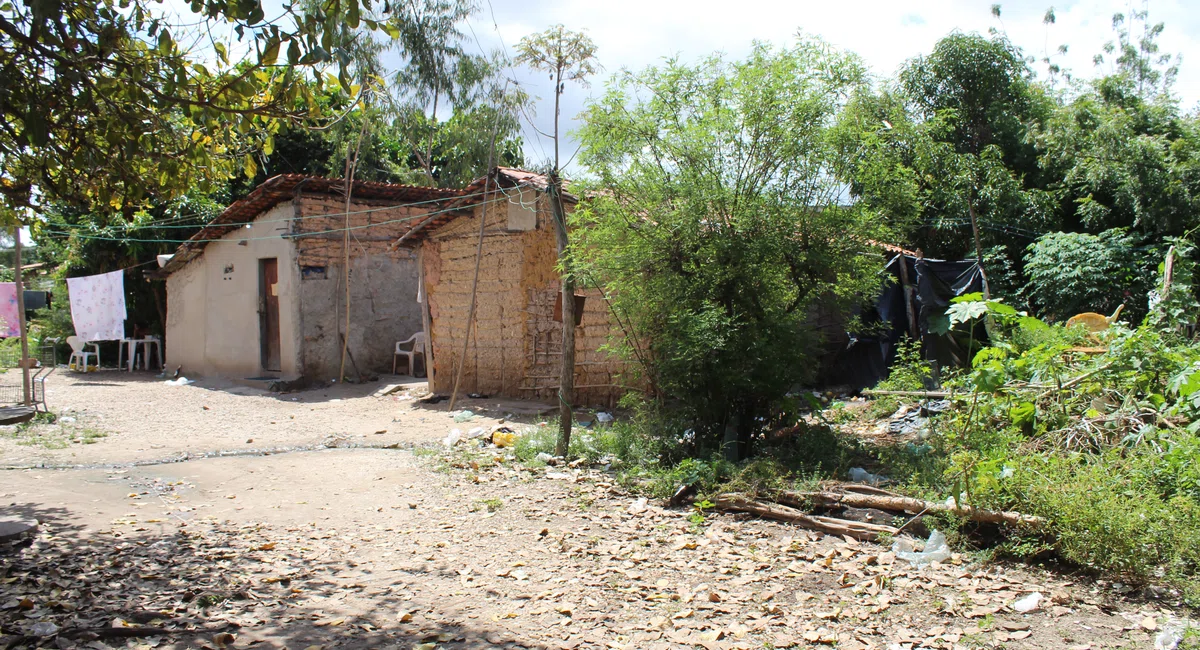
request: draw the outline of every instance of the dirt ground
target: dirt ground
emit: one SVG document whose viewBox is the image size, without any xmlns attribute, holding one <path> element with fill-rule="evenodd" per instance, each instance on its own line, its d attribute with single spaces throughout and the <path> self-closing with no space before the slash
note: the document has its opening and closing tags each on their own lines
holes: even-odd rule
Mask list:
<svg viewBox="0 0 1200 650">
<path fill-rule="evenodd" d="M 1121 588 L 1027 567 L 978 563 L 964 555 L 920 570 L 894 558 L 886 547 L 818 534 L 780 524 L 726 515 L 699 520 L 688 510 L 665 509 L 628 495 L 602 468 L 523 468 L 499 450 L 478 450 L 473 457 L 436 450 L 449 429 L 490 425 L 491 417 L 455 424 L 443 404 L 427 408 L 399 396 L 371 397 L 382 384 L 278 396 L 233 387 L 169 387 L 151 378 L 114 374 L 60 381 L 49 394 L 52 407 L 77 421 L 41 428 L 4 436 L 0 451 L 0 516 L 35 518 L 43 523 L 35 539 L 0 550 L 0 645 L 105 648 L 578 648 L 1153 648 L 1157 632 L 1183 615 L 1150 598 L 1117 595 Z M 1036 610 L 1021 615 L 1011 605 L 1034 590 L 1045 596 Z"/>
<path fill-rule="evenodd" d="M 83 374 L 58 370 L 47 383 L 47 401 L 60 420 L 55 424 L 36 424 L 21 435 L 0 435 L 0 465 L 11 467 L 114 464 L 154 461 L 216 453 L 250 453 L 320 446 L 405 446 L 446 436 L 453 418 L 446 410 L 446 403 L 428 406 L 417 404 L 416 398 L 426 395 L 425 380 L 394 376 L 361 385 L 346 384 L 293 393 L 274 393 L 217 379 L 200 380 L 188 386 L 172 386 L 151 373 L 128 373 L 112 370 Z M 471 409 L 482 416 L 473 426 L 488 426 L 506 415 L 527 421 L 546 405 L 465 398 L 457 401 L 455 409 Z M 372 397 L 378 390 L 397 383 L 405 388 L 384 398 Z"/>
</svg>

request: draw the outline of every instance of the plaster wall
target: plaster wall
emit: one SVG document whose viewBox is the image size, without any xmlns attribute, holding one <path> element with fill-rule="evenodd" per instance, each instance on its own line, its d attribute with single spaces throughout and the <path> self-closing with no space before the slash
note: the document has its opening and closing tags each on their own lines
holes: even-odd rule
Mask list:
<svg viewBox="0 0 1200 650">
<path fill-rule="evenodd" d="M 282 236 L 290 230 L 293 205 L 288 200 L 259 215 L 249 228 L 240 228 L 209 244 L 202 255 L 168 278 L 167 360 L 170 365 L 182 365 L 184 375 L 219 375 L 231 377 L 249 377 L 267 374 L 293 377 L 301 374 L 299 277 L 295 245 Z M 261 365 L 259 298 L 259 259 L 276 258 L 279 273 L 277 289 L 280 309 L 280 368 L 278 373 L 266 373 Z"/>
<path fill-rule="evenodd" d="M 382 253 L 351 259 L 349 352 L 354 361 L 347 360 L 347 371 L 352 374 L 355 367 L 362 373 L 391 373 L 395 342 L 407 339 L 422 328 L 420 306 L 417 302 L 418 270 L 414 252 L 402 249 L 396 253 Z M 327 379 L 338 377 L 342 348 L 339 333 L 344 328 L 345 306 L 341 262 L 321 267 L 309 266 L 301 267 L 300 308 L 303 314 L 303 373 L 314 378 Z"/>
</svg>

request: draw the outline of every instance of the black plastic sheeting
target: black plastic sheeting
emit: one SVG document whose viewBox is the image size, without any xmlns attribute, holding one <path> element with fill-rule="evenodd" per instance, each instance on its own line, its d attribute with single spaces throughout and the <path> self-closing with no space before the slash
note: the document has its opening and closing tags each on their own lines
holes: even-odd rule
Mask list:
<svg viewBox="0 0 1200 650">
<path fill-rule="evenodd" d="M 890 275 L 887 284 L 872 307 L 860 315 L 862 333 L 850 333 L 848 346 L 837 354 L 824 379 L 826 384 L 847 385 L 855 389 L 872 387 L 887 376 L 889 367 L 894 360 L 899 342 L 908 335 L 909 325 L 901 279 L 901 264 L 906 265 L 908 279 L 914 290 L 914 298 L 923 358 L 936 363 L 937 367 L 966 364 L 965 351 L 951 334 L 938 335 L 929 331 L 930 320 L 943 316 L 952 299 L 958 296 L 983 290 L 983 275 L 976 261 L 944 261 L 897 255 L 886 266 L 884 272 Z"/>
</svg>

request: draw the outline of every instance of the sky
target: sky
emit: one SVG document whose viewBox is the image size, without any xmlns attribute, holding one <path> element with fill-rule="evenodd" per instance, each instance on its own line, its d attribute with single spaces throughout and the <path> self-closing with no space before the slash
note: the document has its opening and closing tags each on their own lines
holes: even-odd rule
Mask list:
<svg viewBox="0 0 1200 650">
<path fill-rule="evenodd" d="M 560 22 L 570 30 L 584 31 L 597 43 L 597 58 L 606 70 L 587 89 L 571 84 L 564 95 L 564 126 L 568 129 L 588 97 L 602 93 L 606 77 L 624 68 L 639 70 L 673 56 L 693 61 L 718 51 L 734 58 L 746 55 L 755 39 L 783 46 L 793 41 L 798 30 L 821 37 L 839 48 L 859 54 L 878 78 L 890 78 L 907 59 L 931 51 L 938 39 L 955 30 L 987 34 L 990 27 L 1004 31 L 1012 42 L 1039 59 L 1064 44 L 1069 47 L 1066 56 L 1055 56 L 1055 61 L 1080 77 L 1092 77 L 1096 69 L 1091 59 L 1114 37 L 1112 14 L 1147 8 L 1151 23 L 1165 22 L 1165 30 L 1159 41 L 1162 51 L 1182 55 L 1182 64 L 1175 90 L 1185 111 L 1195 110 L 1200 101 L 1200 11 L 1195 0 L 1093 0 L 1053 3 L 1049 0 L 1016 0 L 1002 3 L 999 21 L 991 13 L 992 0 L 924 0 L 920 1 L 870 0 L 815 1 L 809 0 L 743 0 L 736 2 L 665 0 L 492 0 L 480 0 L 482 9 L 470 21 L 473 32 L 466 32 L 478 48 L 489 50 L 505 45 L 510 56 L 521 37 Z M 552 85 L 545 76 L 517 68 L 512 71 L 528 91 L 541 99 L 534 119 L 543 130 L 549 130 L 552 113 Z M 525 152 L 528 163 L 549 159 L 551 143 L 525 126 Z M 1053 7 L 1057 22 L 1047 28 L 1042 19 L 1048 8 Z M 562 146 L 564 158 L 576 149 L 572 140 Z"/>
</svg>

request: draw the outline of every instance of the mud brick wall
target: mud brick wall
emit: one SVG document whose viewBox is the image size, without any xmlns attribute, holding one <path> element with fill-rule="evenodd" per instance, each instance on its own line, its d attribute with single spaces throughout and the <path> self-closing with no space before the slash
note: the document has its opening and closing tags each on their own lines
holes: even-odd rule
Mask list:
<svg viewBox="0 0 1200 650">
<path fill-rule="evenodd" d="M 326 194 L 302 194 L 297 217 L 293 222 L 291 235 L 296 241 L 300 267 L 328 266 L 342 263 L 343 258 L 343 230 L 347 222 L 344 198 Z M 392 203 L 354 200 L 351 205 L 348 223 L 350 230 L 351 257 L 367 257 L 377 255 L 390 255 L 397 259 L 409 256 L 403 251 L 392 253 L 389 246 L 426 215 L 436 205 L 396 206 Z"/>
<path fill-rule="evenodd" d="M 561 286 L 555 266 L 557 259 L 553 222 L 544 201 L 538 201 L 537 229 L 525 231 L 510 231 L 507 210 L 488 207 L 477 297 L 476 319 L 467 351 L 460 393 L 480 393 L 555 403 L 561 367 L 561 324 L 553 320 L 555 300 Z M 453 388 L 458 359 L 462 356 L 482 210 L 478 207 L 471 218 L 459 218 L 430 235 L 424 244 L 425 281 L 430 302 L 436 392 L 449 393 Z M 618 385 L 622 362 L 601 349 L 614 331 L 607 305 L 597 291 L 580 291 L 588 296 L 581 325 L 577 330 L 576 405 L 610 407 L 626 391 Z"/>
</svg>

